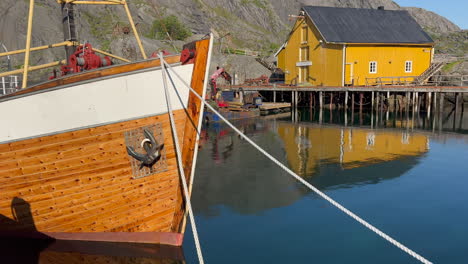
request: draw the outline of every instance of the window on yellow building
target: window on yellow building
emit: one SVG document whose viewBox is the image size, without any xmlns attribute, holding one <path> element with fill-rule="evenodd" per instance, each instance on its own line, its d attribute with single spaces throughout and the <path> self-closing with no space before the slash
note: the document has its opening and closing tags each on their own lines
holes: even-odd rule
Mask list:
<svg viewBox="0 0 468 264">
<path fill-rule="evenodd" d="M 301 30 L 301 43 L 307 43 L 308 41 L 308 30 L 307 26 L 303 26 Z"/>
<path fill-rule="evenodd" d="M 411 73 L 412 71 L 412 61 L 406 61 L 405 64 L 405 73 Z"/>
<path fill-rule="evenodd" d="M 301 47 L 300 50 L 300 61 L 309 61 L 309 47 Z"/>
<path fill-rule="evenodd" d="M 369 73 L 377 73 L 377 62 L 375 61 L 371 61 L 369 64 Z"/>
</svg>

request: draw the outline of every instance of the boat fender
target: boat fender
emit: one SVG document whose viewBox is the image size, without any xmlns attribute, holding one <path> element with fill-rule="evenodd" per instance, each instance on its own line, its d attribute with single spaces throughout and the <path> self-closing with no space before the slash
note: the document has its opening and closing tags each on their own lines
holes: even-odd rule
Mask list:
<svg viewBox="0 0 468 264">
<path fill-rule="evenodd" d="M 128 154 L 137 160 L 141 162 L 140 169 L 147 167 L 151 168 L 156 162 L 160 160 L 161 156 L 161 152 L 165 144 L 158 144 L 154 136 L 148 129 L 144 129 L 145 139 L 142 140 L 141 145 L 144 150 L 145 150 L 146 154 L 142 154 L 135 151 L 133 147 L 126 146 Z"/>
</svg>

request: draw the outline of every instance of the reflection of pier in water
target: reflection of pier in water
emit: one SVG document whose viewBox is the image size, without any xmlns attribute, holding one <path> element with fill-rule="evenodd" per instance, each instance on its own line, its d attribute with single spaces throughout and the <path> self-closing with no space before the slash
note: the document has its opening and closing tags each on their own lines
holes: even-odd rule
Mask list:
<svg viewBox="0 0 468 264">
<path fill-rule="evenodd" d="M 364 111 L 358 111 L 338 109 L 308 108 L 294 109 L 291 115 L 292 122 L 306 121 L 309 122 L 315 122 L 319 124 L 341 124 L 345 126 L 368 126 L 371 128 L 389 128 L 420 129 L 433 132 L 452 131 L 454 132 L 468 134 L 468 116 L 462 103 L 461 107 L 443 107 L 444 111 L 438 111 L 431 114 L 431 112 L 409 111 L 391 111 L 380 108 L 379 110 L 371 109 Z"/>
<path fill-rule="evenodd" d="M 377 183 L 383 180 L 399 177 L 418 163 L 418 158 L 427 152 L 428 136 L 402 132 L 389 132 L 366 129 L 331 127 L 322 127 L 314 125 L 293 124 L 285 121 L 275 121 L 263 119 L 250 119 L 235 124 L 246 134 L 280 161 L 321 189 L 345 188 L 350 185 L 368 184 Z M 272 208 L 288 206 L 310 192 L 298 186 L 296 181 L 255 150 L 226 126 L 220 125 L 205 129 L 202 139 L 204 143 L 199 154 L 200 160 L 205 160 L 197 165 L 197 176 L 195 182 L 197 192 L 193 193 L 193 202 L 196 211 L 208 217 L 218 215 L 222 206 L 241 214 L 255 214 Z"/>
</svg>

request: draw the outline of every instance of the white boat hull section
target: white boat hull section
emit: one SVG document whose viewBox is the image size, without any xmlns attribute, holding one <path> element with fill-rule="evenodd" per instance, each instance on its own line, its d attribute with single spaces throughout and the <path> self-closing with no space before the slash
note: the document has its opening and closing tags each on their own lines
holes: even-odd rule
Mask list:
<svg viewBox="0 0 468 264">
<path fill-rule="evenodd" d="M 0 103 L 0 122 L 1 126 L 0 133 L 0 143 L 58 133 L 86 127 L 90 127 L 143 117 L 162 114 L 168 111 L 163 85 L 162 72 L 159 68 L 153 70 L 120 76 L 72 86 L 65 88 L 25 96 L 6 101 Z M 179 94 L 174 90 L 170 81 L 168 82 L 173 110 L 186 108 L 189 96 L 189 90 L 176 78 L 172 78 Z M 187 83 L 190 83 L 193 70 L 193 64 L 173 67 L 179 75 L 183 77 Z"/>
</svg>

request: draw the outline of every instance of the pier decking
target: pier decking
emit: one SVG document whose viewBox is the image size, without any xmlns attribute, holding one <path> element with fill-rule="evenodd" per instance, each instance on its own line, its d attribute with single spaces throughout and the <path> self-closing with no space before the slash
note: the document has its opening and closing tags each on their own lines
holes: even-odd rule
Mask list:
<svg viewBox="0 0 468 264">
<path fill-rule="evenodd" d="M 459 107 L 463 107 L 464 100 L 463 97 L 468 91 L 468 86 L 286 86 L 282 85 L 256 86 L 237 85 L 221 87 L 221 89 L 237 89 L 241 88 L 245 91 L 259 91 L 264 93 L 262 95 L 274 103 L 279 102 L 290 102 L 293 109 L 299 106 L 307 106 L 314 107 L 316 104 L 322 108 L 326 106 L 331 108 L 336 107 L 341 107 L 345 108 L 358 106 L 361 111 L 363 107 L 370 104 L 372 108 L 391 108 L 390 111 L 395 111 L 404 109 L 408 110 L 413 105 L 413 111 L 425 110 L 429 112 L 437 108 L 442 109 L 445 101 L 452 103 L 457 111 Z M 448 97 L 452 94 L 452 98 Z"/>
</svg>

